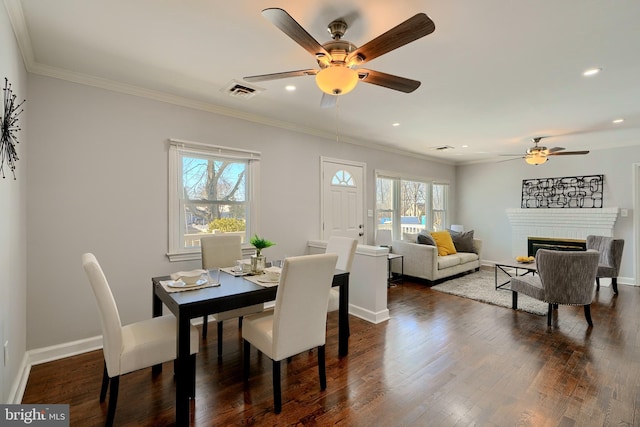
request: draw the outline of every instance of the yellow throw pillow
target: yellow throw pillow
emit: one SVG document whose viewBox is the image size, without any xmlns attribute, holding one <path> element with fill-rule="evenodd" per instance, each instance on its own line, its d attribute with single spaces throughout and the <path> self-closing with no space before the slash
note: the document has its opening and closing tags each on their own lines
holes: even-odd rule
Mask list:
<svg viewBox="0 0 640 427">
<path fill-rule="evenodd" d="M 435 240 L 438 251 L 438 256 L 444 256 L 453 254 L 457 254 L 453 241 L 449 232 L 445 230 L 446 231 L 439 231 L 430 233 L 434 240 Z"/>
</svg>

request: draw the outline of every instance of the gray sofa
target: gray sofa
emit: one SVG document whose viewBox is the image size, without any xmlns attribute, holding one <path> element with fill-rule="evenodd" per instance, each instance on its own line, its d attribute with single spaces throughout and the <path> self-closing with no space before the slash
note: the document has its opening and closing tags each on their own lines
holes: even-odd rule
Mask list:
<svg viewBox="0 0 640 427">
<path fill-rule="evenodd" d="M 461 252 L 451 255 L 439 256 L 436 246 L 414 243 L 407 241 L 394 240 L 392 243 L 391 253 L 403 255 L 404 259 L 404 275 L 424 279 L 430 282 L 442 281 L 444 279 L 466 272 L 479 270 L 481 263 L 482 240 L 473 238 L 474 253 Z M 395 273 L 401 273 L 401 268 L 400 263 L 393 263 L 392 271 Z"/>
</svg>

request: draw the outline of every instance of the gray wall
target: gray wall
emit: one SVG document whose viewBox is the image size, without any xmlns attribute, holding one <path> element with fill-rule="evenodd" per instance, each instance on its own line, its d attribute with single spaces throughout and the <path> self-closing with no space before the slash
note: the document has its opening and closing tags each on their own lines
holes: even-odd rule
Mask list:
<svg viewBox="0 0 640 427">
<path fill-rule="evenodd" d="M 522 180 L 535 178 L 592 175 L 604 174 L 604 207 L 628 208 L 630 213 L 628 217 L 619 217 L 614 228 L 614 237 L 625 238 L 625 247 L 621 269 L 621 277 L 634 278 L 633 237 L 633 215 L 640 214 L 633 211 L 633 188 L 632 165 L 640 161 L 640 146 L 593 151 L 586 156 L 568 156 L 552 158 L 547 163 L 537 166 L 528 165 L 522 160 L 515 160 L 499 163 L 486 163 L 457 167 L 457 191 L 458 221 L 465 225 L 465 229 L 476 229 L 474 234 L 483 239 L 483 259 L 497 261 L 511 258 L 511 229 L 506 213 L 506 208 L 520 208 Z"/>
<path fill-rule="evenodd" d="M 19 143 L 16 147 L 19 159 L 16 165 L 16 180 L 5 165 L 5 179 L 0 178 L 0 269 L 2 276 L 0 283 L 0 402 L 5 402 L 10 396 L 11 388 L 17 377 L 19 367 L 25 354 L 26 342 L 26 298 L 27 292 L 26 241 L 27 149 L 27 120 L 29 105 L 27 102 L 25 112 L 20 115 L 19 124 L 23 131 L 19 133 Z M 7 77 L 18 100 L 30 99 L 27 90 L 27 76 L 5 7 L 0 5 L 0 86 L 4 89 L 4 77 Z M 4 361 L 4 352 L 1 347 L 8 341 L 8 358 Z M 0 106 L 0 115 L 4 114 L 3 107 Z"/>
<path fill-rule="evenodd" d="M 260 208 L 261 216 L 260 233 L 278 243 L 266 253 L 272 257 L 305 253 L 307 240 L 320 238 L 320 157 L 324 156 L 366 163 L 366 209 L 374 209 L 374 169 L 386 169 L 449 180 L 455 194 L 455 167 L 320 138 L 210 113 L 35 75 L 29 75 L 30 107 L 30 157 L 27 223 L 28 227 L 28 310 L 27 349 L 34 349 L 94 336 L 101 333 L 95 302 L 80 264 L 80 254 L 89 251 L 95 253 L 109 279 L 124 324 L 151 316 L 150 280 L 152 276 L 198 267 L 198 262 L 169 262 L 165 255 L 168 249 L 167 202 L 168 163 L 167 138 L 176 138 L 253 150 L 262 151 Z M 367 229 L 369 243 L 374 236 L 370 218 Z"/>
</svg>

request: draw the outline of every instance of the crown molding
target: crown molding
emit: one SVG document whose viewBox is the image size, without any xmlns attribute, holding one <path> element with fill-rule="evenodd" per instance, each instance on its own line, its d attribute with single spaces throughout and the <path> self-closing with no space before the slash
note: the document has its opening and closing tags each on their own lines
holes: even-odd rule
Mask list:
<svg viewBox="0 0 640 427">
<path fill-rule="evenodd" d="M 30 38 L 27 28 L 22 6 L 19 0 L 4 0 L 4 4 L 15 35 L 16 40 L 22 56 L 25 67 L 30 72 L 30 68 L 35 61 Z"/>
</svg>

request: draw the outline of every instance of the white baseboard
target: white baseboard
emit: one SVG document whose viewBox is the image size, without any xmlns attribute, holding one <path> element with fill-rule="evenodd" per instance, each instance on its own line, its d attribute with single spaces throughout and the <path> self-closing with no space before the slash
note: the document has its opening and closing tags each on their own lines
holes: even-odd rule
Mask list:
<svg viewBox="0 0 640 427">
<path fill-rule="evenodd" d="M 52 346 L 39 349 L 31 350 L 26 352 L 20 367 L 20 373 L 15 381 L 10 394 L 8 402 L 17 404 L 21 403 L 32 366 L 88 352 L 97 350 L 102 348 L 102 335 L 90 338 Z"/>
<path fill-rule="evenodd" d="M 386 307 L 385 309 L 375 313 L 369 310 L 350 304 L 349 309 L 349 314 L 355 316 L 371 323 L 377 324 L 390 319 L 389 311 Z"/>
</svg>

